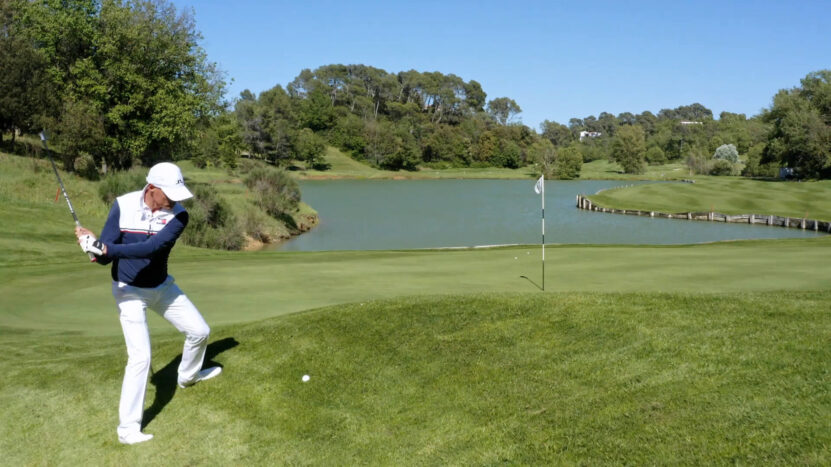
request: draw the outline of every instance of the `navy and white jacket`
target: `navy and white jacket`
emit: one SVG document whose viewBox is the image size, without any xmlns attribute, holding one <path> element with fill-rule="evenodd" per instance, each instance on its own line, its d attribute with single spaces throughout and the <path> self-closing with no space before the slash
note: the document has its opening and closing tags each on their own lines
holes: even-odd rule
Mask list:
<svg viewBox="0 0 831 467">
<path fill-rule="evenodd" d="M 111 209 L 104 227 L 98 239 L 107 246 L 107 254 L 98 258 L 98 263 L 104 265 L 112 262 L 112 279 L 132 286 L 150 288 L 161 285 L 168 277 L 167 266 L 169 254 L 176 241 L 188 223 L 188 213 L 179 203 L 175 203 L 171 210 L 162 209 L 152 212 L 144 201 L 145 189 L 129 193 L 117 198 Z"/>
</svg>

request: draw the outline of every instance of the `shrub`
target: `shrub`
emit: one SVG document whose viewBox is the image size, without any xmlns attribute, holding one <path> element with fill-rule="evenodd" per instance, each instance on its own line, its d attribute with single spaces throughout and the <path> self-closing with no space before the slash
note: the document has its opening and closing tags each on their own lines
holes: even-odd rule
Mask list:
<svg viewBox="0 0 831 467">
<path fill-rule="evenodd" d="M 686 164 L 693 174 L 709 174 L 712 168 L 713 163 L 712 160 L 708 159 L 705 152 L 697 148 L 693 148 L 687 153 Z"/>
<path fill-rule="evenodd" d="M 734 164 L 726 160 L 722 159 L 716 159 L 712 165 L 709 171 L 710 175 L 722 176 L 725 175 L 732 175 L 734 171 Z"/>
<path fill-rule="evenodd" d="M 108 205 L 112 204 L 117 197 L 123 194 L 142 189 L 146 184 L 146 177 L 143 171 L 134 169 L 127 171 L 115 171 L 103 178 L 99 185 L 98 190 L 100 198 Z"/>
<path fill-rule="evenodd" d="M 645 155 L 646 161 L 651 165 L 660 165 L 664 164 L 668 161 L 664 152 L 660 147 L 656 146 L 651 146 L 647 151 Z"/>
<path fill-rule="evenodd" d="M 560 149 L 553 165 L 553 170 L 555 178 L 566 180 L 575 179 L 579 177 L 583 162 L 582 156 L 577 148 L 571 146 Z"/>
<path fill-rule="evenodd" d="M 496 154 L 495 153 L 491 159 L 495 166 L 514 169 L 520 167 L 522 156 L 522 150 L 517 144 L 512 141 L 502 141 L 500 145 L 499 150 Z"/>
<path fill-rule="evenodd" d="M 257 159 L 245 158 L 240 158 L 237 164 L 236 172 L 244 175 L 249 173 L 253 170 L 259 168 L 264 168 L 269 166 L 261 160 Z"/>
<path fill-rule="evenodd" d="M 296 182 L 283 169 L 261 168 L 251 170 L 245 180 L 245 184 L 254 195 L 256 204 L 274 218 L 283 220 L 296 210 L 300 199 L 300 191 Z"/>
<path fill-rule="evenodd" d="M 715 152 L 713 158 L 720 160 L 724 160 L 734 164 L 739 162 L 738 152 L 735 145 L 731 144 L 725 144 L 718 147 Z"/>
<path fill-rule="evenodd" d="M 249 236 L 255 240 L 264 243 L 272 243 L 272 236 L 266 228 L 268 217 L 260 210 L 253 206 L 248 205 L 241 215 L 241 221 L 240 223 L 244 232 Z"/>
<path fill-rule="evenodd" d="M 82 152 L 79 156 L 75 158 L 73 165 L 74 171 L 80 176 L 89 180 L 98 180 L 99 176 L 98 168 L 97 168 L 93 157 L 89 153 Z"/>
<path fill-rule="evenodd" d="M 184 243 L 193 246 L 229 250 L 239 250 L 245 245 L 245 238 L 241 228 L 226 201 L 221 198 L 212 186 L 201 184 L 193 184 L 190 188 L 195 196 L 183 202 L 189 214 L 189 224 L 180 237 Z"/>
</svg>

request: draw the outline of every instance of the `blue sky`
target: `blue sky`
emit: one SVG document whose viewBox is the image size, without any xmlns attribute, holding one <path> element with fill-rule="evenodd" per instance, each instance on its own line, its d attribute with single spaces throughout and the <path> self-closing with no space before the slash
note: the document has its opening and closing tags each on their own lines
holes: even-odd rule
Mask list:
<svg viewBox="0 0 831 467">
<path fill-rule="evenodd" d="M 210 61 L 216 62 L 232 79 L 227 97 L 236 97 L 244 88 L 258 93 L 279 84 L 285 87 L 303 69 L 336 63 L 369 65 L 391 72 L 410 70 L 437 71 L 480 82 L 489 99 L 506 96 L 514 99 L 522 108 L 521 121 L 537 130 L 544 119 L 567 124 L 570 118 L 609 113 L 653 111 L 699 102 L 714 112 L 728 111 L 755 115 L 768 106 L 777 90 L 794 87 L 811 71 L 831 68 L 831 1 L 595 1 L 591 2 L 525 1 L 387 1 L 353 0 L 330 1 L 172 0 L 178 8 L 192 8 Z"/>
</svg>

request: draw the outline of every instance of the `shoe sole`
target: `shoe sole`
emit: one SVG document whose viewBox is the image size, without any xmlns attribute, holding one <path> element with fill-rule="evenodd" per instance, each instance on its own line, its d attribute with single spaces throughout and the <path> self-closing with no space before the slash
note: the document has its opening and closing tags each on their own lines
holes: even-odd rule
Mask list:
<svg viewBox="0 0 831 467">
<path fill-rule="evenodd" d="M 199 382 L 211 379 L 221 374 L 223 368 L 218 366 L 203 370 L 198 373 L 197 379 L 189 383 L 184 384 L 177 382 L 178 386 L 183 389 L 194 385 Z"/>
</svg>

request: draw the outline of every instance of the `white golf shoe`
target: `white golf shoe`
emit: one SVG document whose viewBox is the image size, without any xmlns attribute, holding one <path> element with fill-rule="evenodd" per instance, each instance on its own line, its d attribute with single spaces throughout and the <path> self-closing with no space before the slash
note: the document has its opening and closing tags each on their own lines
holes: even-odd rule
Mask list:
<svg viewBox="0 0 831 467">
<path fill-rule="evenodd" d="M 140 443 L 148 441 L 152 439 L 154 435 L 150 434 L 146 434 L 141 432 L 135 432 L 123 436 L 119 436 L 119 442 L 123 444 L 131 445 Z"/>
<path fill-rule="evenodd" d="M 198 382 L 210 379 L 219 375 L 222 371 L 222 367 L 218 366 L 200 370 L 194 380 L 187 382 L 178 381 L 178 386 L 181 388 L 186 388 L 195 384 Z"/>
</svg>

